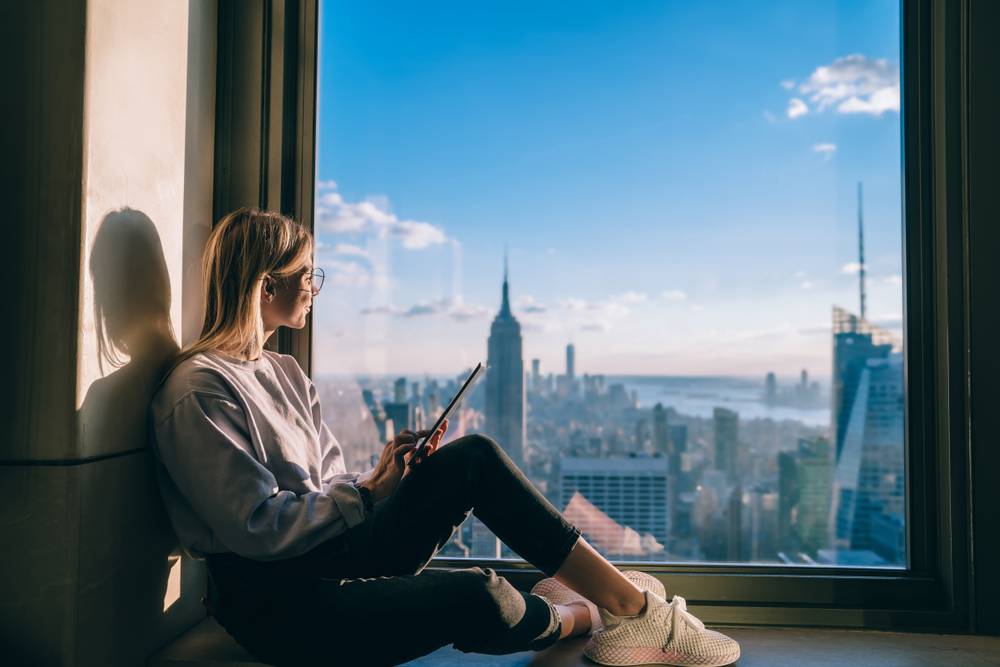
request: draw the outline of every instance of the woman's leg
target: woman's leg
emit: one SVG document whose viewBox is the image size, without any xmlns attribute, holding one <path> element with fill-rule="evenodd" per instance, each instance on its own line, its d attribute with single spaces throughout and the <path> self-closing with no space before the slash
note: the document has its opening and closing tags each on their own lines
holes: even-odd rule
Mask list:
<svg viewBox="0 0 1000 667">
<path fill-rule="evenodd" d="M 581 539 L 554 575 L 556 579 L 600 607 L 604 608 L 616 616 L 631 616 L 640 614 L 645 609 L 646 600 L 642 591 L 626 578 L 588 543 Z"/>
<path fill-rule="evenodd" d="M 418 575 L 345 580 L 299 575 L 295 569 L 263 571 L 262 576 L 249 578 L 228 596 L 215 615 L 220 624 L 258 660 L 275 665 L 398 665 L 450 644 L 465 652 L 500 654 L 547 648 L 559 638 L 560 618 L 555 609 L 543 599 L 516 591 L 510 584 L 490 570 L 427 571 Z"/>
<path fill-rule="evenodd" d="M 378 503 L 375 514 L 346 534 L 351 545 L 353 577 L 365 577 L 416 574 L 451 537 L 455 529 L 466 519 L 470 510 L 510 548 L 546 573 L 617 616 L 639 614 L 645 605 L 644 594 L 579 536 L 579 531 L 563 518 L 514 465 L 497 444 L 485 436 L 475 435 L 456 440 L 429 457 L 401 482 L 392 496 Z M 573 625 L 572 634 L 584 632 L 582 615 Z M 560 610 L 564 621 L 569 620 L 566 610 Z"/>
<path fill-rule="evenodd" d="M 466 494 L 456 498 L 465 516 L 469 509 L 506 544 L 526 560 L 601 607 L 616 615 L 636 615 L 646 606 L 644 594 L 585 541 L 578 540 L 579 532 L 540 494 L 496 443 L 484 436 L 474 435 L 447 445 L 425 461 L 405 481 L 423 481 L 435 486 L 449 486 L 447 482 L 464 478 L 470 481 L 457 487 Z"/>
<path fill-rule="evenodd" d="M 577 543 L 580 533 L 540 494 L 493 441 L 481 435 L 472 435 L 457 440 L 443 447 L 421 463 L 402 480 L 393 494 L 376 504 L 376 512 L 346 533 L 351 553 L 352 577 L 393 576 L 418 573 L 440 548 L 444 546 L 471 511 L 506 544 L 522 557 L 550 576 L 558 570 Z"/>
</svg>

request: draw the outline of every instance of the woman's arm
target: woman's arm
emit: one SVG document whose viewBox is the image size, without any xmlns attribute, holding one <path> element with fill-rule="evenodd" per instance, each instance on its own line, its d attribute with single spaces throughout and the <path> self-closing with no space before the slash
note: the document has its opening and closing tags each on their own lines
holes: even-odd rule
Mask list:
<svg viewBox="0 0 1000 667">
<path fill-rule="evenodd" d="M 213 394 L 191 393 L 176 404 L 171 412 L 156 425 L 154 433 L 159 457 L 174 483 L 198 516 L 227 548 L 245 557 L 267 560 L 295 556 L 363 521 L 364 508 L 357 491 L 345 483 L 332 483 L 327 491 L 299 494 L 279 489 L 275 477 L 256 459 L 242 408 L 231 398 Z"/>
</svg>

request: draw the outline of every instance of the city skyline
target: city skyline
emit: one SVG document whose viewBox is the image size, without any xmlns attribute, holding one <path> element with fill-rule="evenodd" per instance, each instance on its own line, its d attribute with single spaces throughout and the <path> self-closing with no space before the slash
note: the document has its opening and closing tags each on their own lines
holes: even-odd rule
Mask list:
<svg viewBox="0 0 1000 667">
<path fill-rule="evenodd" d="M 636 391 L 610 376 L 576 373 L 576 345 L 566 345 L 564 374 L 543 376 L 535 359 L 527 372 L 519 323 L 510 311 L 508 281 L 504 279 L 500 310 L 490 329 L 487 380 L 470 393 L 459 408 L 448 439 L 479 431 L 495 439 L 529 481 L 583 531 L 583 536 L 609 558 L 663 562 L 702 561 L 891 567 L 906 565 L 904 434 L 905 401 L 899 340 L 859 316 L 834 306 L 831 315 L 835 379 L 825 397 L 804 370 L 794 386 L 780 388 L 770 372 L 753 401 L 772 410 L 783 403 L 804 411 L 823 399 L 831 403 L 822 424 L 741 414 L 751 402 L 721 404 L 719 395 L 703 394 L 713 406 L 709 415 L 693 415 L 669 396 L 645 408 Z M 421 428 L 427 419 L 436 418 L 464 379 L 461 374 L 444 382 L 367 378 L 361 395 L 382 440 L 404 428 Z M 445 547 L 443 555 L 510 558 L 517 556 L 482 524 L 471 519 Z M 373 453 L 371 443 L 349 454 L 358 462 Z"/>
</svg>

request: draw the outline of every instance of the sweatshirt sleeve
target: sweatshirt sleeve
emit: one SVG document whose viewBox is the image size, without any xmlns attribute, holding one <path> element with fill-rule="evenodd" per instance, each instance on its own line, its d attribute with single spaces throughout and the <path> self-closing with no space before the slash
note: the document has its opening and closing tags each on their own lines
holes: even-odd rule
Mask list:
<svg viewBox="0 0 1000 667">
<path fill-rule="evenodd" d="M 364 521 L 364 508 L 357 491 L 344 482 L 325 486 L 326 491 L 301 494 L 279 489 L 275 477 L 256 459 L 247 429 L 247 420 L 241 407 L 231 398 L 212 394 L 192 393 L 182 398 L 155 427 L 156 442 L 163 464 L 179 491 L 222 544 L 241 556 L 263 560 L 271 560 L 296 556 Z"/>
</svg>

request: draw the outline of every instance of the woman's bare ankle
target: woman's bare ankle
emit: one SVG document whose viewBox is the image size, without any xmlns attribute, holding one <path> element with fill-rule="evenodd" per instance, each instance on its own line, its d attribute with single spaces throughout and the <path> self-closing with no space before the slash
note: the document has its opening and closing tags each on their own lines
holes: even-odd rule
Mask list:
<svg viewBox="0 0 1000 667">
<path fill-rule="evenodd" d="M 636 616 L 645 612 L 647 604 L 645 594 L 637 590 L 637 596 L 630 595 L 626 598 L 618 600 L 614 606 L 605 607 L 607 611 L 616 616 Z"/>
<path fill-rule="evenodd" d="M 556 605 L 557 612 L 559 613 L 561 624 L 560 639 L 578 636 L 586 633 L 590 630 L 591 622 L 590 611 L 586 607 L 577 605 Z"/>
<path fill-rule="evenodd" d="M 574 615 L 574 636 L 585 634 L 591 631 L 592 619 L 590 609 L 584 606 L 573 605 Z"/>
</svg>

